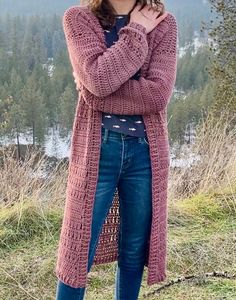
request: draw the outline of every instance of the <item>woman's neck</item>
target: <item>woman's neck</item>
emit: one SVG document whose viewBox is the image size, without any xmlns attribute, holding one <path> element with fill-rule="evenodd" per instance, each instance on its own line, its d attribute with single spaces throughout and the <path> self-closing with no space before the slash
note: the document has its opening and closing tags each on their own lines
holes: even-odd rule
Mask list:
<svg viewBox="0 0 236 300">
<path fill-rule="evenodd" d="M 136 0 L 109 0 L 109 1 L 115 10 L 117 15 L 124 15 L 129 13 L 133 8 L 136 3 Z"/>
</svg>

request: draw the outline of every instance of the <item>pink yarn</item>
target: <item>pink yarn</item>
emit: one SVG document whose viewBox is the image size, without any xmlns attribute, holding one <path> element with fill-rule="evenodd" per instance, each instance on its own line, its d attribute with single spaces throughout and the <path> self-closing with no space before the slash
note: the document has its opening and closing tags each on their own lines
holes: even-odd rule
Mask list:
<svg viewBox="0 0 236 300">
<path fill-rule="evenodd" d="M 151 230 L 145 265 L 148 269 L 147 284 L 151 285 L 166 280 L 167 235 L 167 190 L 170 158 L 167 125 L 167 107 L 174 87 L 176 76 L 177 46 L 177 24 L 174 16 L 170 14 L 151 32 L 147 34 L 145 27 L 135 22 L 130 23 L 119 30 L 119 40 L 109 48 L 106 47 L 104 32 L 98 20 L 87 6 L 72 6 L 65 11 L 63 18 L 63 26 L 74 77 L 80 89 L 73 126 L 69 164 L 69 171 L 64 214 L 57 254 L 56 276 L 65 283 L 73 287 L 85 287 L 87 283 L 87 267 L 93 207 L 98 172 L 100 153 L 102 112 L 114 114 L 142 114 L 149 143 L 152 172 L 152 206 L 153 210 Z M 102 264 L 116 261 L 118 257 L 119 207 L 118 190 L 116 190 L 113 203 L 105 220 L 99 238 L 94 259 L 94 265 Z M 138 81 L 130 79 L 141 67 L 141 76 Z"/>
</svg>

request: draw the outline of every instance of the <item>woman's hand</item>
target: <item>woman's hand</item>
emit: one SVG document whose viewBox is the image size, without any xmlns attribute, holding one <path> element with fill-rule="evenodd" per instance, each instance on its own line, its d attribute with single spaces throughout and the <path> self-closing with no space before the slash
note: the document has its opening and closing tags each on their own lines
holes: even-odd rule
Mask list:
<svg viewBox="0 0 236 300">
<path fill-rule="evenodd" d="M 141 5 L 139 4 L 138 3 L 130 14 L 130 22 L 135 22 L 145 27 L 147 31 L 147 33 L 151 32 L 161 21 L 165 19 L 168 14 L 167 12 L 164 12 L 164 6 L 161 2 L 161 4 L 154 8 L 149 4 L 146 4 L 141 10 Z"/>
</svg>

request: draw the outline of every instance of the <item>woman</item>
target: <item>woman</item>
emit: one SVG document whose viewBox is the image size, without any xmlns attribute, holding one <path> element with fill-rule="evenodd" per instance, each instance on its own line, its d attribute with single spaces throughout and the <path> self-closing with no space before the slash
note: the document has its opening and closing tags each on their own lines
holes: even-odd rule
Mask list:
<svg viewBox="0 0 236 300">
<path fill-rule="evenodd" d="M 151 1 L 151 5 L 144 1 L 93 0 L 88 5 L 69 7 L 63 17 L 63 25 L 77 89 L 80 90 L 73 127 L 68 180 L 65 209 L 59 245 L 56 272 L 58 279 L 56 300 L 83 299 L 85 294 L 88 273 L 92 265 L 117 261 L 114 295 L 116 299 L 138 299 L 144 268 L 148 266 L 148 277 L 147 281 L 149 285 L 163 281 L 166 277 L 167 188 L 169 161 L 169 153 L 167 127 L 167 105 L 171 96 L 176 76 L 176 57 L 177 29 L 175 19 L 171 14 L 164 12 L 164 6 L 158 1 Z"/>
</svg>

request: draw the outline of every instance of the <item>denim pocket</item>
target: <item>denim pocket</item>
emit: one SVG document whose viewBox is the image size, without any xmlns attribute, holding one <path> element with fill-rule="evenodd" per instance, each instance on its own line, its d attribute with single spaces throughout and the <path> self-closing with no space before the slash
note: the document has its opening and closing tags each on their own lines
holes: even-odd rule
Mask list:
<svg viewBox="0 0 236 300">
<path fill-rule="evenodd" d="M 146 137 L 139 137 L 138 140 L 138 142 L 142 144 L 147 145 L 149 146 L 149 142 Z"/>
<path fill-rule="evenodd" d="M 104 144 L 104 134 L 102 134 L 101 137 L 101 145 Z"/>
<path fill-rule="evenodd" d="M 101 134 L 101 145 L 105 144 L 107 141 L 107 129 L 104 129 L 103 127 Z"/>
<path fill-rule="evenodd" d="M 106 143 L 105 137 L 103 136 L 102 135 L 101 143 L 102 145 Z"/>
<path fill-rule="evenodd" d="M 148 145 L 149 145 L 149 142 L 146 137 L 143 137 L 144 142 Z"/>
</svg>

